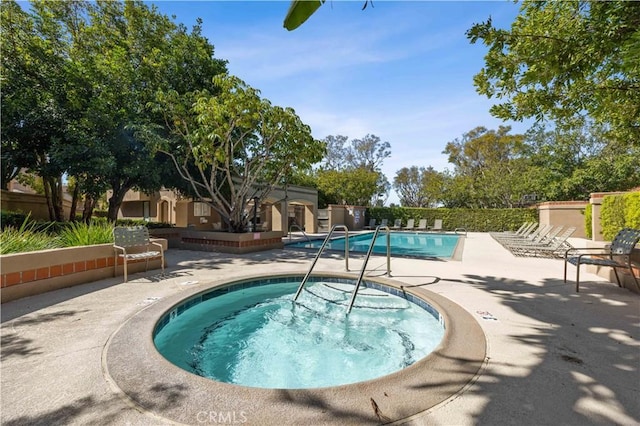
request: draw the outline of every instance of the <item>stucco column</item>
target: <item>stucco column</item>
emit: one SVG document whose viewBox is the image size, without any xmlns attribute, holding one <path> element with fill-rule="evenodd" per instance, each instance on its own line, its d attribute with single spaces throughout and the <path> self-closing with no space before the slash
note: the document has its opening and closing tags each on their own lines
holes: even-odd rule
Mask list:
<svg viewBox="0 0 640 426">
<path fill-rule="evenodd" d="M 317 233 L 317 225 L 316 214 L 314 205 L 305 205 L 305 229 L 307 233 Z"/>
<path fill-rule="evenodd" d="M 602 228 L 600 222 L 600 215 L 602 202 L 602 198 L 601 194 L 592 193 L 589 201 L 591 207 L 592 219 L 591 227 L 592 235 L 592 241 L 603 241 L 602 232 Z"/>
<path fill-rule="evenodd" d="M 287 201 L 281 201 L 273 204 L 271 212 L 272 212 L 272 230 L 275 231 L 286 232 L 287 228 Z"/>
</svg>

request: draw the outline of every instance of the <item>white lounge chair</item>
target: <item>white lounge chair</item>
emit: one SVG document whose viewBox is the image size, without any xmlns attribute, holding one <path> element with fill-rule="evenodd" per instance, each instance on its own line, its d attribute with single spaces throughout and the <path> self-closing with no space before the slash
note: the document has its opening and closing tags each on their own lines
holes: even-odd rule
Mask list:
<svg viewBox="0 0 640 426">
<path fill-rule="evenodd" d="M 552 237 L 542 244 L 534 245 L 524 245 L 519 247 L 513 252 L 516 256 L 539 257 L 544 257 L 555 258 L 562 257 L 566 252 L 568 250 L 573 248 L 567 240 L 575 231 L 576 227 L 568 227 L 563 233 L 562 235 Z"/>
<path fill-rule="evenodd" d="M 368 230 L 372 230 L 376 228 L 376 219 L 374 218 L 372 218 L 369 223 L 369 225 L 363 227 L 363 229 Z"/>
<path fill-rule="evenodd" d="M 443 230 L 442 223 L 442 219 L 435 219 L 434 221 L 434 225 L 432 226 L 427 227 L 427 230 L 430 231 L 441 231 Z"/>
<path fill-rule="evenodd" d="M 418 225 L 415 229 L 417 231 L 426 231 L 427 229 L 427 220 L 425 219 L 420 219 Z"/>
<path fill-rule="evenodd" d="M 406 226 L 401 229 L 403 230 L 410 231 L 415 229 L 415 219 L 409 219 L 407 220 L 407 224 Z"/>
</svg>

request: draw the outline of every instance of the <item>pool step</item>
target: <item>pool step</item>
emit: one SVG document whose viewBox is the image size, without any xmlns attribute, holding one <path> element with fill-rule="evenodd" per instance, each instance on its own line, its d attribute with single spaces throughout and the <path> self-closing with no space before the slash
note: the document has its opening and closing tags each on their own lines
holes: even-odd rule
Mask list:
<svg viewBox="0 0 640 426">
<path fill-rule="evenodd" d="M 380 309 L 403 310 L 409 308 L 409 302 L 400 298 L 394 297 L 382 291 L 365 287 L 361 287 L 358 294 L 358 302 L 354 306 L 359 308 Z M 334 283 L 318 282 L 305 288 L 305 292 L 325 301 L 339 305 L 347 306 L 351 295 L 353 291 L 354 285 L 341 283 Z"/>
</svg>

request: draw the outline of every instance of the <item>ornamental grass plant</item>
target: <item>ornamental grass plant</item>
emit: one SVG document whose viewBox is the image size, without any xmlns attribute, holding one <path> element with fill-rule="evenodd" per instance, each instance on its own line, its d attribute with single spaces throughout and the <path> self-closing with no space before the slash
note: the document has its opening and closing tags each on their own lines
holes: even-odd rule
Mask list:
<svg viewBox="0 0 640 426">
<path fill-rule="evenodd" d="M 43 228 L 42 224 L 32 221 L 27 216 L 20 227 L 7 226 L 0 233 L 0 255 L 14 253 L 19 253 L 59 248 L 89 245 L 111 243 L 113 242 L 113 225 L 106 222 L 93 222 L 88 225 L 83 222 L 74 222 L 66 223 L 53 233 L 49 226 Z"/>
<path fill-rule="evenodd" d="M 6 227 L 0 234 L 0 254 L 5 254 L 26 252 L 50 249 L 62 247 L 57 236 L 53 236 L 35 229 L 36 225 L 35 222 L 29 222 L 29 217 L 27 217 L 19 228 L 12 226 Z"/>
<path fill-rule="evenodd" d="M 105 221 L 93 222 L 88 225 L 83 222 L 70 222 L 59 232 L 58 237 L 63 247 L 69 247 L 89 245 L 111 243 L 113 242 L 113 226 Z"/>
</svg>

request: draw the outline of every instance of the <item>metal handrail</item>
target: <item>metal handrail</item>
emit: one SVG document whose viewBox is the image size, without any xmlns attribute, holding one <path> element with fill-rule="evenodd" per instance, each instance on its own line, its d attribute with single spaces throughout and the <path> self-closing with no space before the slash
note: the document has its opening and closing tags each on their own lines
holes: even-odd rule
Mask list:
<svg viewBox="0 0 640 426">
<path fill-rule="evenodd" d="M 311 273 L 321 255 L 335 230 L 340 228 L 345 231 L 345 268 L 348 273 L 349 269 L 348 265 L 349 251 L 349 243 L 348 228 L 344 225 L 334 225 L 325 239 L 310 267 L 307 273 L 304 277 L 295 295 L 293 300 L 296 301 L 299 296 Z"/>
<path fill-rule="evenodd" d="M 391 274 L 390 265 L 390 228 L 387 226 L 378 226 L 376 229 L 369 248 L 363 264 L 357 281 L 353 292 L 350 301 L 347 311 L 347 316 L 351 311 L 354 303 L 361 283 L 365 272 L 366 266 L 371 255 L 373 251 L 374 244 L 381 228 L 387 230 L 387 274 L 390 278 Z"/>
<path fill-rule="evenodd" d="M 292 224 L 289 228 L 289 236 L 288 234 L 289 241 L 291 241 L 292 235 L 291 231 L 294 227 L 301 231 L 304 237 L 309 241 L 311 241 L 311 240 L 305 232 L 300 226 L 296 224 Z"/>
</svg>

